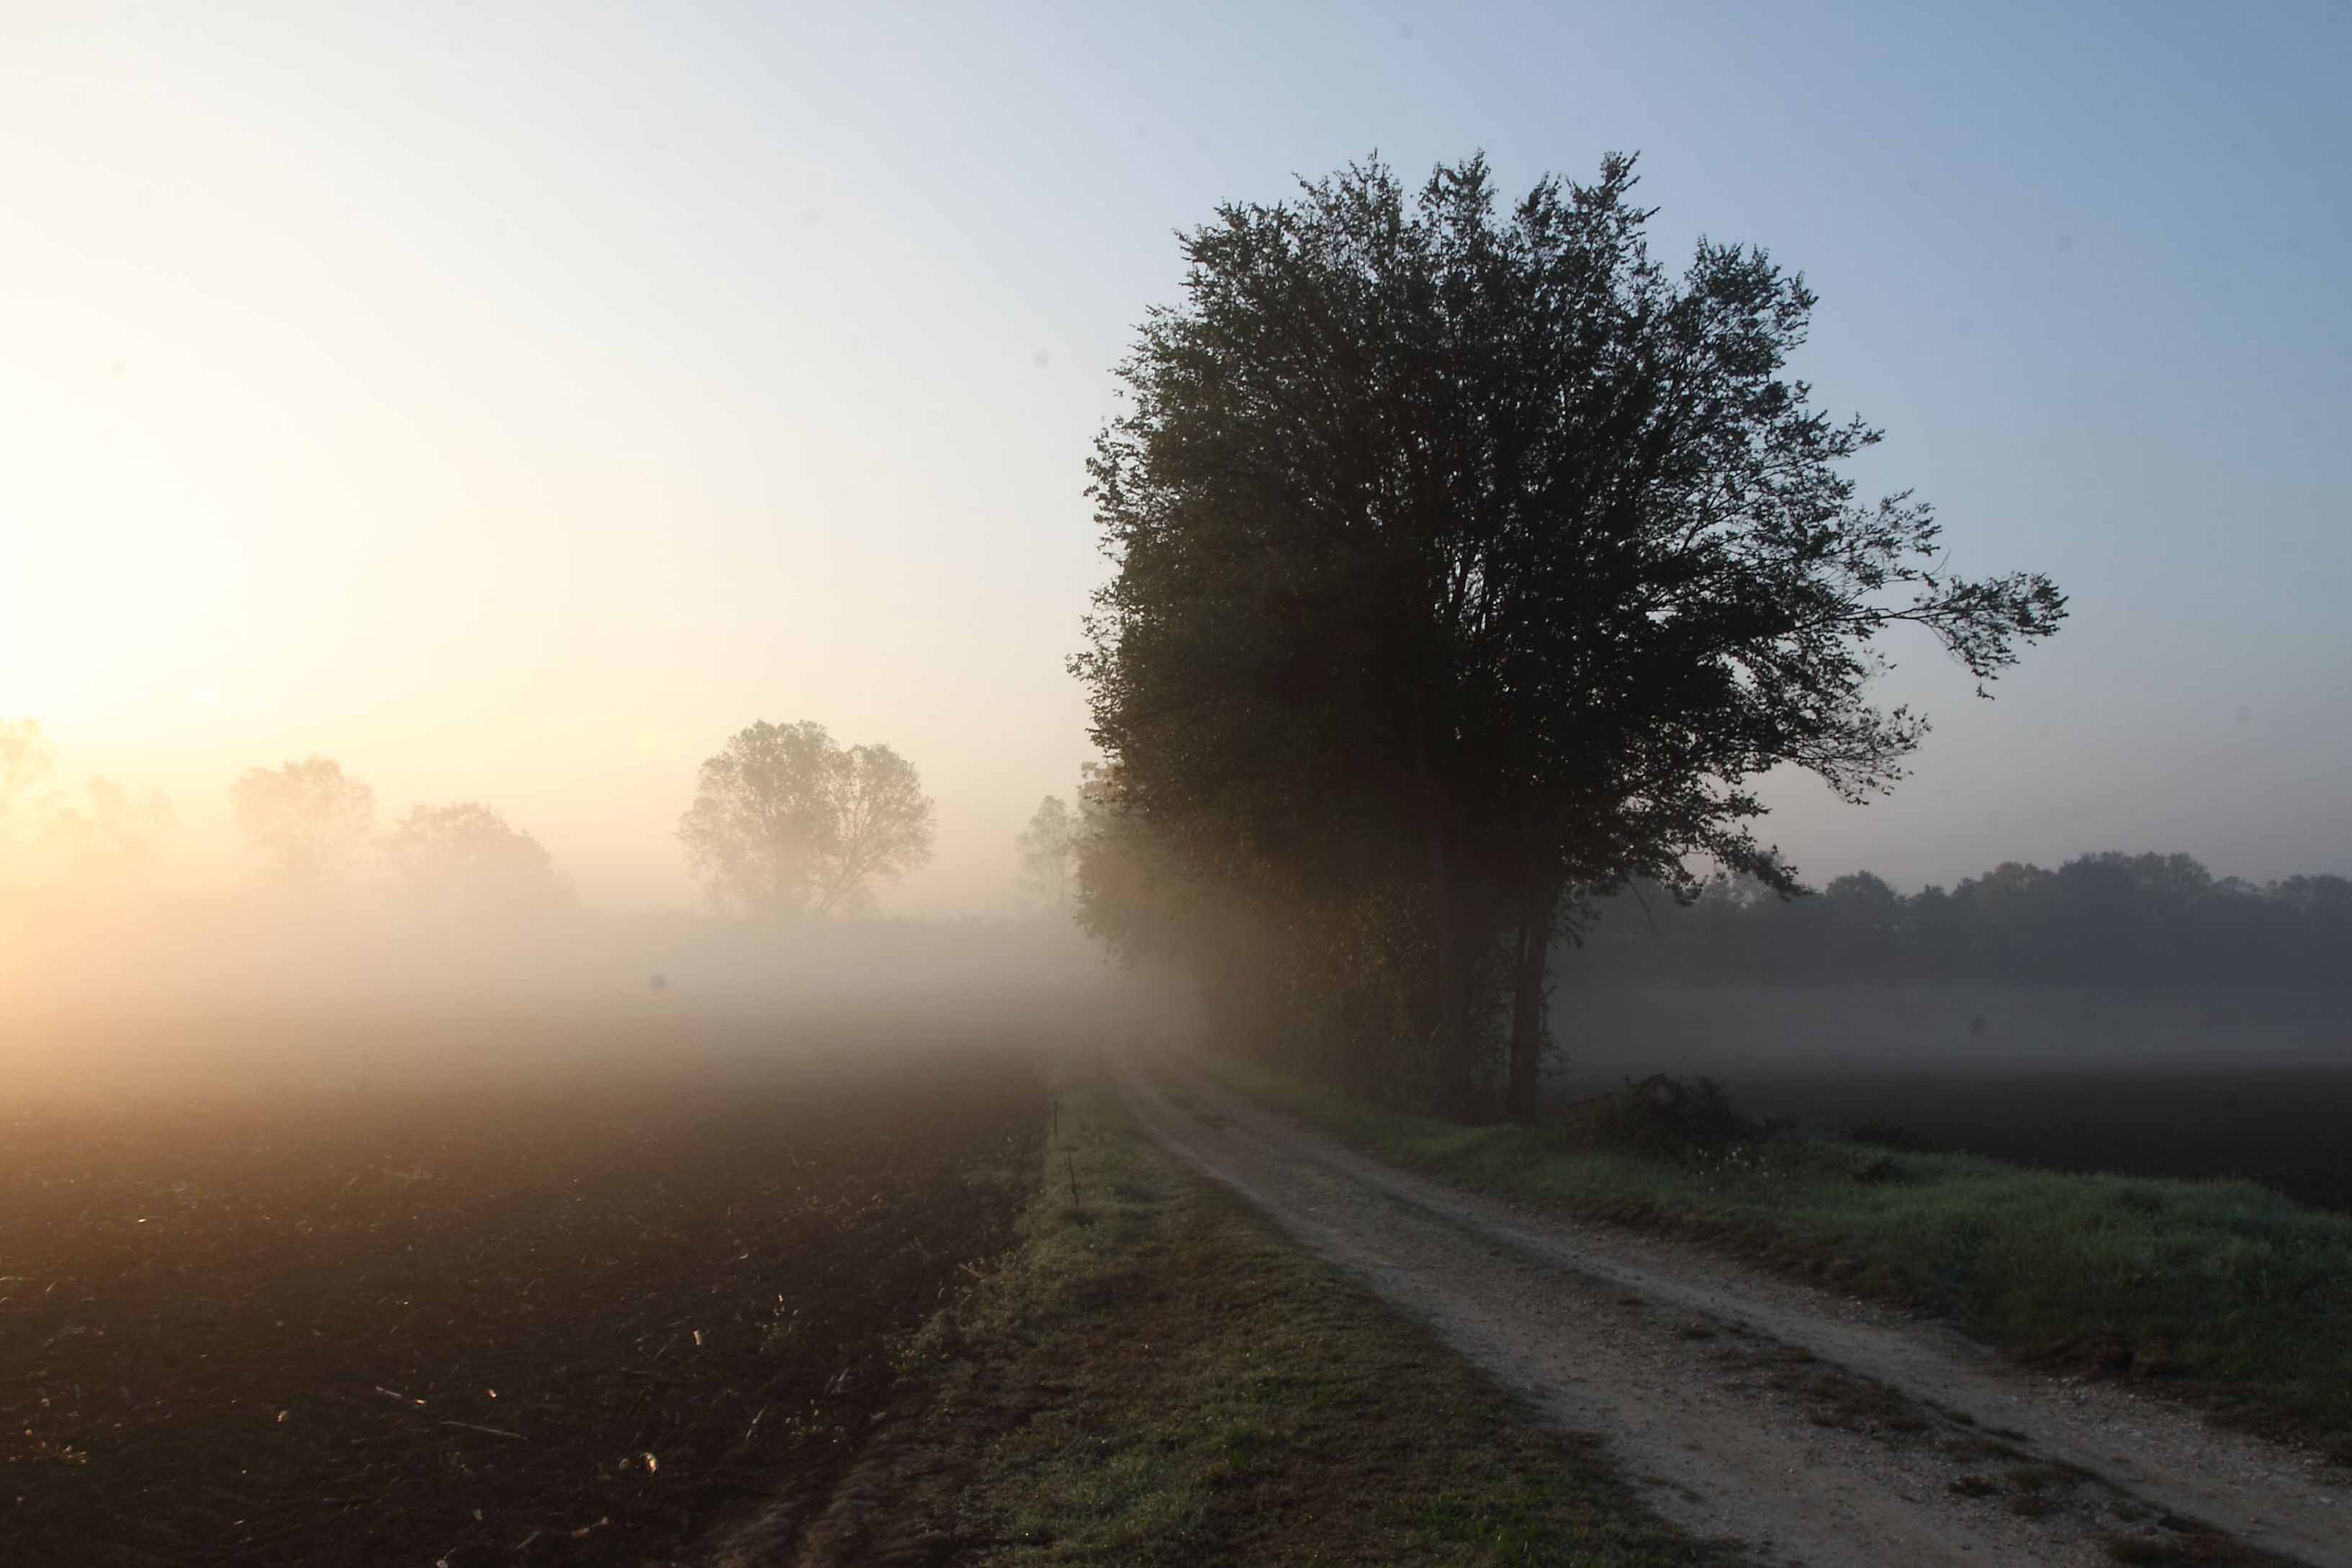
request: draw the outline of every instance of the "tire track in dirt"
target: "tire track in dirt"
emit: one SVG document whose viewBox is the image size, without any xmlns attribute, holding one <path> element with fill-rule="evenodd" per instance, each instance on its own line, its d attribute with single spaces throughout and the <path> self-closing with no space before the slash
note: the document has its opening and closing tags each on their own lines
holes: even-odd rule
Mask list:
<svg viewBox="0 0 2352 1568">
<path fill-rule="evenodd" d="M 1762 1274 L 1684 1244 L 1536 1215 L 1388 1166 L 1244 1101 L 1177 1062 L 1156 1063 L 1156 1078 L 1125 1072 L 1120 1094 L 1138 1125 L 1178 1159 L 1243 1194 L 1299 1241 L 1434 1328 L 1445 1341 L 1566 1427 L 1604 1433 L 1652 1506 L 1686 1530 L 1742 1540 L 1759 1560 L 1850 1568 L 1891 1564 L 2105 1563 L 2119 1535 L 2184 1549 L 2221 1544 L 2181 1531 L 2190 1521 L 2309 1568 L 2352 1568 L 2352 1498 L 2327 1483 L 2315 1458 L 2203 1424 L 2189 1412 L 2108 1385 L 2072 1384 L 2021 1373 L 1954 1331 Z"/>
</svg>

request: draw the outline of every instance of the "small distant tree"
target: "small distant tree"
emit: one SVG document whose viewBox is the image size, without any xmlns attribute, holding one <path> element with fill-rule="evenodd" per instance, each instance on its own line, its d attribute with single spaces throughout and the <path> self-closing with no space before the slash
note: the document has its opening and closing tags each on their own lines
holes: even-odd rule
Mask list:
<svg viewBox="0 0 2352 1568">
<path fill-rule="evenodd" d="M 135 791 L 103 776 L 87 780 L 82 805 L 52 803 L 43 826 L 43 836 L 80 880 L 95 884 L 116 883 L 135 879 L 152 868 L 160 839 L 168 828 L 172 816 L 168 801 L 158 790 Z"/>
<path fill-rule="evenodd" d="M 410 898 L 437 907 L 501 908 L 547 907 L 568 901 L 571 889 L 554 868 L 548 851 L 530 835 L 510 826 L 497 810 L 482 804 L 468 802 L 437 807 L 417 806 L 397 823 L 383 842 L 385 861 L 396 889 Z"/>
<path fill-rule="evenodd" d="M 719 905 L 750 916 L 820 916 L 859 910 L 870 903 L 874 884 L 898 877 L 929 859 L 935 833 L 935 804 L 922 794 L 918 771 L 887 744 L 839 747 L 823 725 L 810 721 L 778 726 L 762 721 L 740 731 L 701 766 L 698 793 L 677 828 L 695 873 Z"/>
<path fill-rule="evenodd" d="M 1048 908 L 1060 910 L 1067 905 L 1072 868 L 1080 837 L 1079 818 L 1059 796 L 1045 795 L 1024 831 L 1015 837 L 1024 891 Z"/>
<path fill-rule="evenodd" d="M 54 752 L 36 720 L 0 721 L 0 857 L 11 852 L 18 818 L 32 798 L 32 792 L 49 775 L 54 764 Z"/>
<path fill-rule="evenodd" d="M 11 812 L 28 797 L 31 790 L 49 773 L 54 764 L 54 752 L 37 720 L 28 719 L 14 721 L 0 720 L 0 815 Z"/>
<path fill-rule="evenodd" d="M 371 843 L 375 797 L 369 785 L 346 776 L 336 761 L 315 755 L 300 763 L 288 762 L 277 769 L 251 768 L 230 787 L 234 812 L 251 848 L 287 883 L 314 889 L 341 879 L 354 871 Z"/>
</svg>

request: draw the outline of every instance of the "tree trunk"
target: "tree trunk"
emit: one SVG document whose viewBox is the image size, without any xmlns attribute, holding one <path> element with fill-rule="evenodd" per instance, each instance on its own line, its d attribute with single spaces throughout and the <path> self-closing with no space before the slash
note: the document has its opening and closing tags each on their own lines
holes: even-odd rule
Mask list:
<svg viewBox="0 0 2352 1568">
<path fill-rule="evenodd" d="M 1475 990 L 1468 925 L 1464 906 L 1468 899 L 1457 857 L 1450 852 L 1443 828 L 1433 821 L 1428 829 L 1429 858 L 1436 912 L 1439 980 L 1437 1032 L 1435 1040 L 1431 1109 L 1439 1115 L 1460 1118 L 1469 1114 L 1474 1083 Z"/>
<path fill-rule="evenodd" d="M 1523 1124 L 1531 1124 L 1536 1117 L 1542 1055 L 1548 1042 L 1546 975 L 1559 892 L 1559 883 L 1548 872 L 1530 862 L 1523 866 L 1517 948 L 1514 956 L 1512 1030 L 1509 1049 L 1506 1114 Z"/>
<path fill-rule="evenodd" d="M 1428 738 L 1430 721 L 1426 692 L 1416 683 L 1412 695 L 1412 739 L 1416 778 L 1437 929 L 1438 1010 L 1430 1088 L 1432 1111 L 1444 1117 L 1467 1118 L 1473 1111 L 1476 994 L 1475 972 L 1479 935 L 1469 869 L 1456 842 L 1449 805 L 1432 764 Z"/>
</svg>

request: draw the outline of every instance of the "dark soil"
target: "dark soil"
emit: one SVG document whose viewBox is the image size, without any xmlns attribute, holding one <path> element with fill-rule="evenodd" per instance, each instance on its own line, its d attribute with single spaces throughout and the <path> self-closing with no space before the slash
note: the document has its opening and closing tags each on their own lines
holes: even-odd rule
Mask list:
<svg viewBox="0 0 2352 1568">
<path fill-rule="evenodd" d="M 1007 1053 L 913 1058 L 901 1050 L 852 1071 L 838 1062 L 727 1081 L 231 1109 L 0 1111 L 0 1528 L 9 1562 L 81 1564 L 639 1563 L 673 1555 L 720 1520 L 779 1492 L 821 1498 L 888 1397 L 892 1350 L 975 1264 L 1012 1246 L 1043 1120 L 1042 1089 Z"/>
</svg>

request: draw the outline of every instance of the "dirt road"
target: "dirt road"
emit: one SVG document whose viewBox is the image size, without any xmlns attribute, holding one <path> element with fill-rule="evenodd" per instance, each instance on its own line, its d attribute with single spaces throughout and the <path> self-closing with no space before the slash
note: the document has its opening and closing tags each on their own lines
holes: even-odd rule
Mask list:
<svg viewBox="0 0 2352 1568">
<path fill-rule="evenodd" d="M 1176 1157 L 1247 1197 L 1289 1234 L 1412 1314 L 1563 1426 L 1604 1434 L 1653 1506 L 1695 1533 L 1741 1540 L 1757 1561 L 1841 1568 L 1899 1565 L 2113 1563 L 2119 1539 L 2144 1543 L 2126 1562 L 2261 1562 L 2247 1547 L 2314 1568 L 2352 1568 L 2352 1491 L 2315 1458 L 2223 1430 L 2120 1385 L 2038 1376 L 2012 1367 L 1948 1329 L 1763 1274 L 1690 1246 L 1521 1209 L 1400 1171 L 1249 1104 L 1172 1059 L 1125 1077 L 1121 1092 L 1137 1123 Z"/>
</svg>

